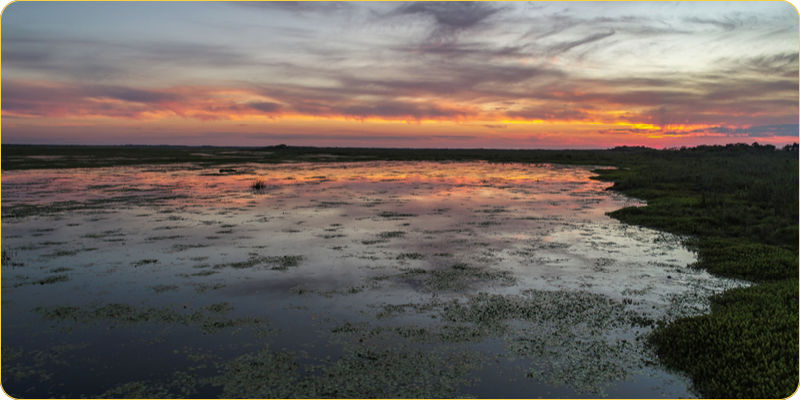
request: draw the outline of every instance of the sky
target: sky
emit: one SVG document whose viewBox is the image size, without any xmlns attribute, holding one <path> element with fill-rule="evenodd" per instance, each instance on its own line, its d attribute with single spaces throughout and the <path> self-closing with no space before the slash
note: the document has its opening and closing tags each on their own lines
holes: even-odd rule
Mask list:
<svg viewBox="0 0 800 400">
<path fill-rule="evenodd" d="M 2 144 L 143 144 L 263 146 L 276 144 L 350 147 L 568 149 L 625 146 L 672 147 L 735 143 L 787 144 L 799 141 L 798 12 L 792 4 L 779 1 L 735 2 L 36 2 L 13 2 L 4 8 L 0 21 Z"/>
</svg>

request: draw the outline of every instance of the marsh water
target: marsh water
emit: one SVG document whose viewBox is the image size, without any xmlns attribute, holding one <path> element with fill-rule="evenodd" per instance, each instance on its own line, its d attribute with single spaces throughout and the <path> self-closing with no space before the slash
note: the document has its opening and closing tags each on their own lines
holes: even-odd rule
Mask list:
<svg viewBox="0 0 800 400">
<path fill-rule="evenodd" d="M 249 397 L 482 397 L 486 398 L 593 397 L 677 398 L 694 396 L 688 380 L 659 366 L 643 339 L 657 321 L 708 312 L 707 296 L 747 282 L 718 278 L 687 266 L 696 260 L 676 236 L 617 222 L 604 213 L 642 203 L 606 190 L 609 184 L 591 180 L 591 167 L 474 163 L 367 162 L 227 166 L 225 170 L 187 165 L 20 171 L 2 173 L 2 384 L 11 397 Z M 259 190 L 250 187 L 257 178 L 265 185 Z"/>
</svg>

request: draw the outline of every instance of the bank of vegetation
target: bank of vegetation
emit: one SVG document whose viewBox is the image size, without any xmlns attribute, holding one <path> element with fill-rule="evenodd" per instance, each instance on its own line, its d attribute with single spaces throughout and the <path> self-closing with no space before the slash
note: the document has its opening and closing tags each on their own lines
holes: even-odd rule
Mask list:
<svg viewBox="0 0 800 400">
<path fill-rule="evenodd" d="M 177 146 L 2 146 L 2 170 L 52 168 L 97 167 L 124 165 L 189 163 L 206 167 L 251 163 L 278 163 L 291 161 L 342 162 L 386 160 L 409 161 L 472 161 L 575 164 L 613 166 L 618 168 L 596 170 L 599 179 L 615 183 L 611 189 L 647 201 L 648 206 L 624 208 L 609 214 L 623 222 L 645 226 L 689 237 L 688 245 L 697 251 L 699 261 L 694 266 L 720 276 L 745 279 L 757 283 L 751 287 L 736 289 L 711 297 L 711 314 L 660 323 L 649 339 L 664 365 L 688 373 L 701 396 L 713 398 L 786 398 L 798 388 L 798 145 L 794 144 L 780 149 L 755 143 L 660 150 L 638 147 L 623 147 L 607 150 L 493 150 L 325 148 L 278 146 L 258 148 L 185 147 Z"/>
<path fill-rule="evenodd" d="M 650 159 L 623 169 L 598 171 L 601 179 L 614 181 L 613 189 L 648 201 L 648 207 L 621 209 L 610 214 L 622 221 L 691 236 L 689 245 L 698 251 L 698 261 L 695 266 L 716 275 L 746 279 L 758 283 L 750 287 L 731 290 L 711 298 L 711 313 L 659 325 L 649 338 L 664 365 L 689 373 L 699 394 L 709 398 L 787 398 L 798 388 L 798 156 L 795 145 L 780 150 L 767 146 L 733 145 L 662 151 L 631 149 L 626 151 L 650 153 Z"/>
</svg>

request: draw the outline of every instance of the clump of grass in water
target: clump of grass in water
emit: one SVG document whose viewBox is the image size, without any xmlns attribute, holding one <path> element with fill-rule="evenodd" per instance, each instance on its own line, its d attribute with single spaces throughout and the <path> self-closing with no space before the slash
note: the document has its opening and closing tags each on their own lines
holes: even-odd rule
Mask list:
<svg viewBox="0 0 800 400">
<path fill-rule="evenodd" d="M 250 187 L 255 190 L 262 190 L 266 188 L 267 184 L 265 180 L 261 179 L 256 179 L 251 185 Z"/>
<path fill-rule="evenodd" d="M 66 256 L 71 256 L 76 255 L 81 252 L 85 252 L 97 250 L 99 248 L 81 248 L 83 249 L 67 250 L 58 250 L 52 253 L 42 255 L 41 258 L 54 258 Z"/>
<path fill-rule="evenodd" d="M 213 269 L 220 269 L 229 267 L 236 269 L 243 269 L 252 268 L 262 264 L 271 264 L 270 270 L 285 271 L 292 267 L 297 267 L 304 258 L 302 255 L 285 255 L 283 256 L 278 256 L 252 257 L 245 261 L 221 264 L 217 264 L 213 266 Z"/>
<path fill-rule="evenodd" d="M 419 253 L 414 252 L 416 253 L 403 253 L 399 254 L 396 258 L 398 260 L 412 259 L 415 260 L 424 259 L 426 255 Z"/>
<path fill-rule="evenodd" d="M 2 252 L 2 266 L 10 266 L 14 267 L 19 266 L 24 266 L 24 264 L 22 263 L 13 262 L 12 260 L 12 255 L 11 253 L 4 250 Z M 16 257 L 16 252 L 13 252 L 13 257 Z"/>
<path fill-rule="evenodd" d="M 41 280 L 33 282 L 33 284 L 38 284 L 42 285 L 49 284 L 55 284 L 53 283 L 68 281 L 70 276 L 66 275 L 57 275 L 59 276 L 54 276 L 45 278 Z"/>
<path fill-rule="evenodd" d="M 213 284 L 199 283 L 195 283 L 197 284 L 193 284 L 196 293 L 201 294 L 211 290 L 216 290 L 221 289 L 227 287 L 227 286 L 228 285 L 219 283 Z"/>
<path fill-rule="evenodd" d="M 402 231 L 384 231 L 386 232 L 381 232 L 378 236 L 383 239 L 394 238 L 404 237 L 406 232 Z"/>
<path fill-rule="evenodd" d="M 136 267 L 148 264 L 156 263 L 159 261 L 156 259 L 144 259 L 134 263 L 134 267 L 135 265 Z"/>
<path fill-rule="evenodd" d="M 169 291 L 178 291 L 179 287 L 176 285 L 158 285 L 150 287 L 154 290 L 155 293 L 163 293 Z"/>
<path fill-rule="evenodd" d="M 191 274 L 189 275 L 193 276 L 208 276 L 214 274 L 219 273 L 219 271 L 211 270 L 207 270 L 199 272 Z"/>
<path fill-rule="evenodd" d="M 379 212 L 378 216 L 389 219 L 399 219 L 409 217 L 415 217 L 419 216 L 416 214 L 406 213 L 402 213 L 385 211 L 380 213 Z"/>
<path fill-rule="evenodd" d="M 199 248 L 208 247 L 211 245 L 209 244 L 174 244 L 173 247 L 174 251 L 183 251 L 194 248 Z"/>
</svg>

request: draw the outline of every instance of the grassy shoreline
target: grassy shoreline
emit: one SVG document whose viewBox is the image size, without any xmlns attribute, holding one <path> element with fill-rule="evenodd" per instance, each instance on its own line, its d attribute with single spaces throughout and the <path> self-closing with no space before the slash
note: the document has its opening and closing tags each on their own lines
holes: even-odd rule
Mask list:
<svg viewBox="0 0 800 400">
<path fill-rule="evenodd" d="M 694 237 L 687 244 L 698 252 L 698 261 L 694 267 L 708 270 L 712 274 L 749 280 L 757 284 L 748 288 L 736 289 L 710 297 L 712 313 L 678 320 L 669 324 L 661 323 L 649 338 L 661 361 L 668 367 L 686 372 L 692 379 L 696 390 L 706 398 L 787 398 L 798 388 L 798 343 L 797 158 L 781 159 L 770 153 L 752 155 L 759 149 L 748 148 L 736 158 L 725 152 L 705 160 L 686 157 L 680 165 L 659 160 L 627 170 L 600 170 L 600 179 L 615 182 L 613 189 L 648 201 L 648 206 L 636 209 L 625 208 L 609 214 L 624 222 Z M 752 167 L 753 163 L 762 168 L 774 168 L 773 175 L 759 179 L 757 174 L 742 169 Z M 696 171 L 704 171 L 693 176 L 685 174 L 687 163 Z M 748 166 L 741 162 L 747 157 L 755 157 Z"/>
<path fill-rule="evenodd" d="M 660 324 L 648 339 L 665 365 L 688 373 L 701 396 L 716 398 L 786 398 L 798 388 L 798 157 L 797 145 L 782 149 L 766 146 L 737 144 L 666 150 L 626 147 L 607 150 L 490 150 L 323 148 L 276 146 L 261 148 L 159 146 L 45 146 L 5 145 L 2 154 L 2 171 L 55 168 L 88 168 L 132 165 L 192 163 L 205 167 L 222 167 L 247 163 L 394 161 L 485 161 L 499 163 L 546 163 L 613 166 L 618 168 L 596 170 L 597 179 L 614 183 L 611 189 L 647 201 L 648 206 L 624 208 L 609 214 L 620 221 L 691 237 L 688 245 L 698 252 L 698 262 L 693 266 L 721 276 L 746 279 L 758 283 L 750 288 L 732 290 L 712 297 L 710 314 Z"/>
</svg>

